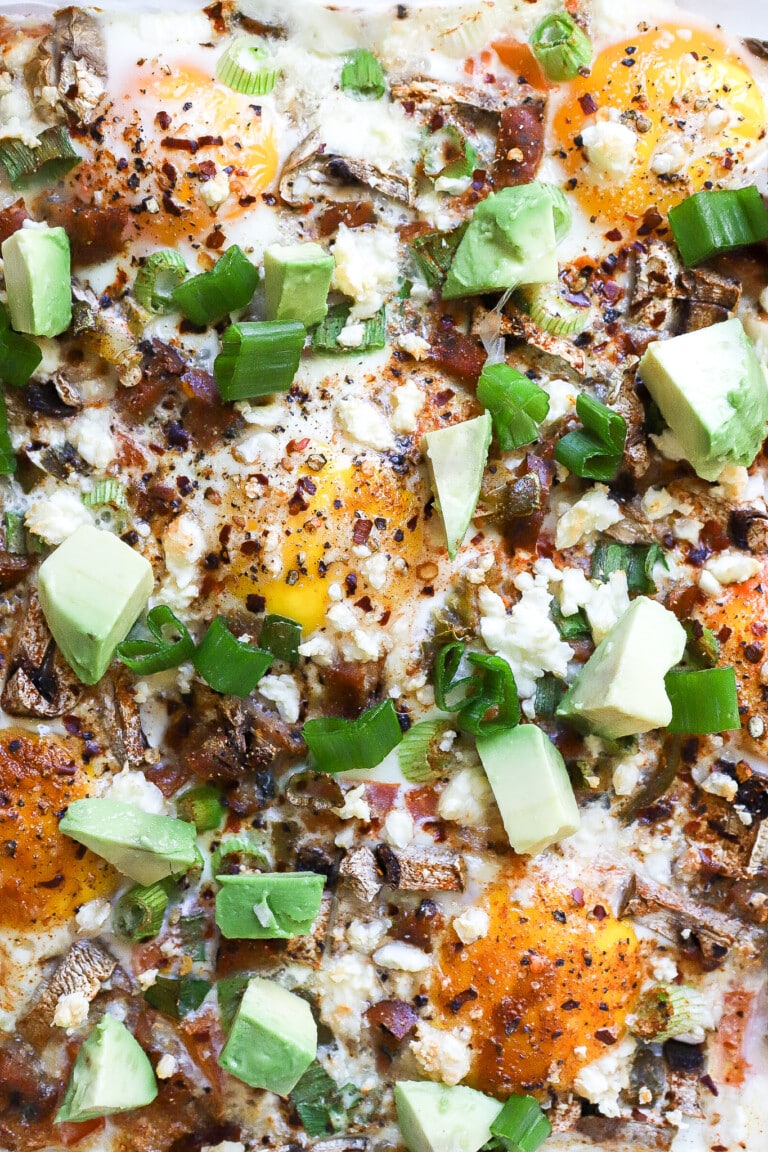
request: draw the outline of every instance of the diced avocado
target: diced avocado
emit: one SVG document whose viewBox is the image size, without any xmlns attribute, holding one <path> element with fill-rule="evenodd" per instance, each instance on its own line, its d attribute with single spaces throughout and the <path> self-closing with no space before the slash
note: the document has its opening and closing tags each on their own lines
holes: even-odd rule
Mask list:
<svg viewBox="0 0 768 1152">
<path fill-rule="evenodd" d="M 87 847 L 110 863 L 121 872 L 142 885 L 149 885 L 169 876 L 183 874 L 200 862 L 194 825 L 167 816 L 147 813 L 131 804 L 106 798 L 88 798 L 71 802 L 59 825 L 60 831 Z"/>
<path fill-rule="evenodd" d="M 672 709 L 665 689 L 664 676 L 682 658 L 686 641 L 685 631 L 672 613 L 657 602 L 645 597 L 638 597 L 601 642 L 563 699 L 557 711 L 559 717 L 575 721 L 592 732 L 610 739 L 642 733 L 668 725 L 672 717 Z"/>
<path fill-rule="evenodd" d="M 553 200 L 538 183 L 504 189 L 488 197 L 475 208 L 473 217 L 457 249 L 442 290 L 442 297 L 447 299 L 508 289 L 527 284 L 555 282 L 558 275 L 555 223 Z"/>
<path fill-rule="evenodd" d="M 334 260 L 318 243 L 309 242 L 293 245 L 274 245 L 266 249 L 264 256 L 264 276 L 267 316 L 268 321 L 300 321 L 308 328 L 320 323 L 326 315 L 328 310 L 326 301 L 334 268 Z"/>
<path fill-rule="evenodd" d="M 12 327 L 17 331 L 39 336 L 53 337 L 65 331 L 71 323 L 70 247 L 67 235 L 63 228 L 37 224 L 28 224 L 15 232 L 1 244 L 8 305 Z"/>
<path fill-rule="evenodd" d="M 148 1057 L 134 1037 L 124 1025 L 107 1012 L 93 1029 L 79 1049 L 63 1099 L 55 1118 L 56 1123 L 85 1121 L 146 1106 L 156 1098 L 158 1090 L 154 1072 Z"/>
<path fill-rule="evenodd" d="M 738 318 L 732 318 L 724 322 L 650 344 L 638 366 L 641 377 L 697 474 L 705 480 L 714 481 L 726 465 L 751 465 L 765 440 L 768 417 L 768 381 L 751 342 Z"/>
<path fill-rule="evenodd" d="M 444 526 L 449 554 L 452 560 L 457 554 L 476 508 L 492 435 L 492 419 L 486 411 L 482 416 L 428 433 L 424 438 L 424 445 L 429 464 L 433 489 Z"/>
<path fill-rule="evenodd" d="M 262 1088 L 284 1096 L 288 1095 L 316 1057 L 317 1051 L 317 1030 L 308 1002 L 272 981 L 259 977 L 251 977 L 235 1017 L 226 1043 L 219 1057 L 219 1065 L 251 1087 Z"/>
<path fill-rule="evenodd" d="M 285 939 L 310 933 L 320 907 L 325 877 L 311 872 L 294 873 L 254 873 L 217 876 L 217 880 L 221 887 L 216 896 L 215 919 L 224 937 L 235 939 Z"/>
<path fill-rule="evenodd" d="M 543 731 L 533 724 L 523 724 L 513 729 L 478 738 L 477 749 L 499 809 L 512 848 L 518 853 L 534 855 L 578 830 L 580 823 L 578 807 L 562 756 Z"/>
<path fill-rule="evenodd" d="M 38 588 L 41 606 L 49 628 L 64 656 L 79 678 L 86 684 L 96 683 L 103 675 L 110 663 L 116 646 L 124 639 L 145 606 L 154 586 L 152 568 L 147 560 L 112 533 L 84 525 L 63 542 L 41 565 L 38 577 Z"/>
<path fill-rule="evenodd" d="M 477 1152 L 490 1138 L 490 1126 L 502 1109 L 502 1103 L 478 1091 L 464 1086 L 449 1087 L 432 1081 L 401 1081 L 395 1084 L 394 1094 L 399 1128 L 405 1145 L 409 1152 Z"/>
</svg>

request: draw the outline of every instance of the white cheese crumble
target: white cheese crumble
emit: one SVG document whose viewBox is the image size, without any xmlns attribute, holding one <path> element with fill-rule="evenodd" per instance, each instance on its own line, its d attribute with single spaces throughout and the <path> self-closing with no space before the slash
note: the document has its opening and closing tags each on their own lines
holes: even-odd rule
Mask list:
<svg viewBox="0 0 768 1152">
<path fill-rule="evenodd" d="M 292 676 L 285 674 L 264 676 L 259 682 L 257 688 L 259 694 L 265 699 L 274 703 L 281 718 L 287 723 L 292 724 L 298 722 L 300 711 L 300 695 L 298 687 Z"/>
<path fill-rule="evenodd" d="M 205 551 L 205 538 L 202 528 L 191 513 L 183 513 L 171 522 L 164 531 L 162 541 L 168 577 L 164 582 L 160 602 L 169 603 L 168 596 L 173 600 L 173 607 L 181 608 L 186 607 L 198 596 L 199 588 L 196 580 L 198 573 L 197 566 Z"/>
<path fill-rule="evenodd" d="M 364 561 L 361 566 L 368 584 L 376 591 L 382 591 L 385 587 L 387 583 L 389 562 L 387 555 L 383 552 L 378 552 Z"/>
<path fill-rule="evenodd" d="M 605 119 L 589 125 L 582 129 L 581 136 L 588 160 L 588 170 L 590 177 L 600 182 L 619 183 L 627 179 L 631 174 L 637 150 L 637 135 L 633 130 L 620 122 L 609 119 Z"/>
<path fill-rule="evenodd" d="M 350 311 L 350 321 L 371 318 L 383 305 L 387 297 L 396 287 L 398 272 L 398 242 L 395 234 L 383 228 L 376 228 L 366 231 L 358 229 L 353 230 L 341 223 L 333 249 L 335 265 L 331 287 L 354 299 L 354 303 Z"/>
<path fill-rule="evenodd" d="M 53 1018 L 53 1024 L 57 1027 L 64 1029 L 77 1028 L 84 1024 L 88 1017 L 90 1001 L 82 991 L 78 990 L 60 996 L 57 1002 Z"/>
<path fill-rule="evenodd" d="M 200 189 L 201 199 L 212 212 L 216 213 L 229 196 L 230 192 L 229 175 L 221 168 L 215 176 L 201 184 Z"/>
<path fill-rule="evenodd" d="M 378 947 L 391 925 L 391 921 L 382 918 L 369 921 L 355 919 L 347 926 L 346 937 L 350 946 L 360 953 L 369 954 Z"/>
<path fill-rule="evenodd" d="M 544 426 L 554 423 L 575 410 L 576 402 L 580 391 L 577 386 L 563 379 L 556 378 L 547 382 L 543 382 L 541 386 L 548 396 L 550 401 L 549 410 L 544 422 Z"/>
<path fill-rule="evenodd" d="M 411 433 L 417 429 L 418 417 L 424 406 L 426 401 L 425 395 L 414 381 L 410 380 L 394 389 L 392 394 L 393 410 L 391 421 L 392 428 L 397 432 L 405 434 Z"/>
<path fill-rule="evenodd" d="M 413 332 L 405 332 L 396 337 L 394 342 L 397 348 L 409 355 L 415 360 L 420 361 L 426 358 L 430 350 L 430 344 L 425 338 Z M 397 393 L 400 389 L 395 389 L 395 397 Z"/>
<path fill-rule="evenodd" d="M 733 778 L 724 773 L 713 771 L 701 784 L 702 789 L 707 792 L 730 801 L 734 800 L 738 791 L 738 784 Z"/>
<path fill-rule="evenodd" d="M 154 814 L 162 814 L 166 812 L 167 808 L 165 797 L 159 788 L 145 777 L 142 772 L 126 768 L 111 778 L 105 791 L 104 796 L 112 800 L 128 803 L 147 813 Z"/>
<path fill-rule="evenodd" d="M 258 462 L 270 467 L 277 463 L 281 455 L 280 443 L 277 437 L 268 431 L 259 431 L 250 434 L 233 448 L 233 456 L 240 462 L 249 465 Z"/>
<path fill-rule="evenodd" d="M 336 413 L 338 424 L 353 440 L 379 451 L 384 451 L 394 446 L 394 437 L 391 427 L 382 412 L 371 402 L 352 396 L 340 398 L 336 406 Z"/>
<path fill-rule="evenodd" d="M 384 839 L 392 846 L 398 848 L 405 848 L 413 839 L 415 831 L 414 822 L 409 812 L 404 809 L 392 809 L 387 814 L 384 821 Z"/>
<path fill-rule="evenodd" d="M 91 512 L 83 503 L 78 493 L 72 489 L 60 487 L 50 494 L 33 501 L 24 517 L 25 526 L 32 533 L 51 545 L 61 544 L 79 528 L 85 525 L 93 525 L 93 517 Z"/>
<path fill-rule="evenodd" d="M 452 1032 L 435 1028 L 423 1021 L 417 1026 L 417 1039 L 411 1042 L 410 1048 L 422 1070 L 426 1075 L 449 1086 L 454 1086 L 460 1083 L 469 1072 L 471 1065 L 471 1052 L 465 1041 Z"/>
<path fill-rule="evenodd" d="M 144 991 L 155 985 L 159 972 L 159 968 L 149 968 L 137 974 L 136 978 L 140 988 Z"/>
<path fill-rule="evenodd" d="M 705 568 L 720 584 L 725 585 L 742 583 L 757 574 L 761 568 L 761 562 L 755 558 L 733 550 L 727 550 L 710 558 L 706 563 Z"/>
<path fill-rule="evenodd" d="M 339 332 L 337 338 L 337 343 L 343 347 L 350 349 L 359 348 L 363 343 L 365 336 L 365 324 L 361 321 L 349 323 Z"/>
<path fill-rule="evenodd" d="M 110 429 L 110 418 L 108 410 L 99 408 L 90 408 L 85 410 L 73 421 L 68 430 L 68 438 L 83 459 L 99 471 L 105 471 L 117 456 L 117 446 Z"/>
<path fill-rule="evenodd" d="M 452 925 L 456 934 L 464 945 L 469 945 L 487 936 L 490 925 L 490 919 L 488 913 L 482 908 L 469 908 L 453 919 Z"/>
<path fill-rule="evenodd" d="M 414 945 L 401 941 L 392 941 L 381 946 L 373 955 L 374 962 L 380 967 L 390 970 L 406 972 L 420 972 L 432 966 L 432 957 Z"/>
<path fill-rule="evenodd" d="M 634 1039 L 626 1038 L 617 1045 L 612 1047 L 602 1056 L 579 1070 L 574 1080 L 574 1088 L 578 1093 L 597 1106 L 600 1112 L 607 1117 L 618 1117 L 621 1113 L 619 1098 L 620 1093 L 629 1088 L 631 1061 L 636 1045 Z"/>
<path fill-rule="evenodd" d="M 172 1055 L 165 1052 L 158 1062 L 155 1069 L 157 1077 L 162 1080 L 171 1078 L 175 1074 L 178 1069 L 178 1062 Z"/>
<path fill-rule="evenodd" d="M 487 822 L 491 793 L 487 778 L 482 770 L 476 767 L 468 767 L 462 769 L 452 776 L 447 785 L 440 795 L 438 802 L 438 814 L 441 819 L 473 827 Z"/>
<path fill-rule="evenodd" d="M 558 523 L 556 533 L 556 548 L 564 549 L 573 547 L 590 534 L 607 529 L 622 520 L 622 513 L 617 503 L 609 497 L 607 485 L 596 484 L 572 506 L 561 506 L 558 510 Z"/>
<path fill-rule="evenodd" d="M 344 803 L 342 807 L 331 809 L 342 820 L 357 819 L 366 822 L 370 821 L 371 815 L 370 807 L 365 799 L 365 785 L 363 784 L 349 790 L 344 796 Z"/>
<path fill-rule="evenodd" d="M 97 935 L 109 919 L 112 911 L 110 902 L 101 897 L 97 897 L 81 905 L 76 914 L 75 919 L 79 935 L 85 936 L 92 935 Z"/>
<path fill-rule="evenodd" d="M 333 661 L 335 650 L 333 643 L 324 635 L 318 634 L 297 647 L 299 655 L 310 660 L 320 667 L 328 667 Z"/>
<path fill-rule="evenodd" d="M 618 762 L 614 768 L 612 780 L 614 791 L 618 796 L 626 796 L 631 795 L 638 783 L 641 771 L 646 759 L 643 754 L 637 753 Z"/>
<path fill-rule="evenodd" d="M 536 680 L 548 671 L 565 678 L 573 650 L 561 638 L 549 612 L 552 596 L 545 588 L 534 584 L 533 579 L 526 573 L 530 585 L 523 588 L 521 598 L 508 615 L 500 596 L 483 586 L 479 587 L 478 600 L 481 613 L 480 634 L 487 647 L 495 654 L 502 656 L 512 668 L 520 695 L 524 698 L 532 697 L 536 689 Z"/>
<path fill-rule="evenodd" d="M 327 959 L 316 975 L 316 987 L 320 1005 L 320 1017 L 340 1039 L 355 1040 L 360 1036 L 363 1014 L 369 1005 L 380 999 L 380 983 L 374 967 L 368 959 L 357 952 L 350 951 Z"/>
</svg>

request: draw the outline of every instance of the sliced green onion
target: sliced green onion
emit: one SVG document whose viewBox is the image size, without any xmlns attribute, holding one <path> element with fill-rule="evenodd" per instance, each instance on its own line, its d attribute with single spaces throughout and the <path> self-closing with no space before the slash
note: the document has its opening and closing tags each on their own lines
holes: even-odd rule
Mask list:
<svg viewBox="0 0 768 1152">
<path fill-rule="evenodd" d="M 457 676 L 465 651 L 465 643 L 458 641 L 443 647 L 436 657 L 434 679 L 435 703 L 440 710 L 457 713 L 457 727 L 476 736 L 481 736 L 516 727 L 520 720 L 520 708 L 516 684 L 509 664 L 500 657 L 472 652 L 465 657 L 479 671 L 468 676 Z"/>
<path fill-rule="evenodd" d="M 7 138 L 0 140 L 0 159 L 12 188 L 18 189 L 26 185 L 35 177 L 54 182 L 64 177 L 69 171 L 80 163 L 82 159 L 73 148 L 65 127 L 57 125 L 45 129 L 38 137 L 38 147 L 31 148 L 19 139 Z"/>
<path fill-rule="evenodd" d="M 125 509 L 128 505 L 124 487 L 117 479 L 109 478 L 97 482 L 91 491 L 83 494 L 82 499 L 83 504 L 90 508 L 96 508 L 108 505 L 118 508 Z"/>
<path fill-rule="evenodd" d="M 263 65 L 268 58 L 268 52 L 262 40 L 254 36 L 239 36 L 229 45 L 216 64 L 216 77 L 225 86 L 237 92 L 250 96 L 261 96 L 273 92 L 280 71 Z"/>
<path fill-rule="evenodd" d="M 553 620 L 557 627 L 562 639 L 567 641 L 591 637 L 591 629 L 583 611 L 580 607 L 576 612 L 568 616 L 564 616 L 557 602 L 553 600 L 550 610 Z"/>
<path fill-rule="evenodd" d="M 231 632 L 224 617 L 218 615 L 211 624 L 192 658 L 193 665 L 200 676 L 217 692 L 242 697 L 248 696 L 273 662 L 273 655 L 247 643 L 240 642 Z"/>
<path fill-rule="evenodd" d="M 359 1089 L 351 1083 L 340 1086 L 331 1078 L 319 1062 L 314 1062 L 300 1079 L 290 1094 L 290 1103 L 295 1109 L 308 1136 L 313 1139 L 329 1133 L 345 1131 L 349 1125 L 349 1111 L 360 1102 L 361 1096 Z"/>
<path fill-rule="evenodd" d="M 117 933 L 134 941 L 140 941 L 156 936 L 162 927 L 165 912 L 169 899 L 169 882 L 165 879 L 146 886 L 137 885 L 124 894 L 118 901 L 113 914 L 113 925 Z"/>
<path fill-rule="evenodd" d="M 205 936 L 207 924 L 207 919 L 204 911 L 201 911 L 181 916 L 179 920 L 179 932 L 181 940 L 181 946 L 184 953 L 194 961 L 202 961 L 206 960 Z"/>
<path fill-rule="evenodd" d="M 282 660 L 292 665 L 298 663 L 299 658 L 298 647 L 301 642 L 302 627 L 299 623 L 289 618 L 274 614 L 267 614 L 264 620 L 259 638 L 259 647 L 270 653 L 277 659 Z"/>
<path fill-rule="evenodd" d="M 387 700 L 369 709 L 353 720 L 330 717 L 319 718 L 305 722 L 303 729 L 304 738 L 314 757 L 317 770 L 334 773 L 352 770 L 360 771 L 376 767 L 401 741 L 403 735 L 392 700 Z"/>
<path fill-rule="evenodd" d="M 13 474 L 16 470 L 16 460 L 8 428 L 7 415 L 7 410 L 4 396 L 0 392 L 0 475 L 6 475 Z"/>
<path fill-rule="evenodd" d="M 315 351 L 324 354 L 352 354 L 365 353 L 383 348 L 386 344 L 386 311 L 383 306 L 374 316 L 362 321 L 363 331 L 360 343 L 350 347 L 339 342 L 338 337 L 348 324 L 351 309 L 349 305 L 341 304 L 330 307 L 325 317 L 314 331 L 312 338 L 312 346 Z"/>
<path fill-rule="evenodd" d="M 426 720 L 413 725 L 404 735 L 402 741 L 398 747 L 398 757 L 401 773 L 405 779 L 414 784 L 425 784 L 431 782 L 439 775 L 440 763 L 443 758 L 438 747 L 439 742 L 447 728 L 445 722 L 438 720 Z"/>
<path fill-rule="evenodd" d="M 415 238 L 410 246 L 414 261 L 428 286 L 432 288 L 440 287 L 445 280 L 457 249 L 469 224 L 463 223 L 453 230 L 445 232 L 432 231 Z"/>
<path fill-rule="evenodd" d="M 480 402 L 490 412 L 496 437 L 502 451 L 513 451 L 522 446 L 534 442 L 538 437 L 538 426 L 547 416 L 549 409 L 549 398 L 544 390 L 514 368 L 502 363 L 484 367 L 477 384 L 477 395 Z"/>
<path fill-rule="evenodd" d="M 720 643 L 714 632 L 696 620 L 687 620 L 682 622 L 687 638 L 685 657 L 685 664 L 694 669 L 712 668 L 716 666 L 719 658 L 720 650 Z"/>
<path fill-rule="evenodd" d="M 116 657 L 132 671 L 138 675 L 148 675 L 174 668 L 193 657 L 195 650 L 194 642 L 185 626 L 176 616 L 167 605 L 157 605 L 147 613 L 146 624 L 155 640 L 129 639 L 119 643 L 115 651 Z M 167 639 L 166 630 L 172 630 L 177 636 L 173 639 Z"/>
<path fill-rule="evenodd" d="M 739 711 L 736 678 L 733 667 L 720 667 L 688 671 L 672 671 L 665 677 L 665 688 L 672 707 L 672 719 L 668 727 L 669 732 L 694 735 L 717 733 L 739 729 L 741 725 Z"/>
<path fill-rule="evenodd" d="M 241 310 L 249 304 L 258 285 L 259 273 L 238 245 L 233 245 L 225 251 L 210 271 L 195 276 L 181 283 L 172 293 L 173 302 L 189 320 L 200 327 L 218 323 L 232 312 Z"/>
<path fill-rule="evenodd" d="M 272 864 L 267 851 L 263 837 L 254 832 L 246 832 L 224 838 L 215 849 L 212 855 L 211 871 L 214 876 L 221 874 L 223 861 L 229 856 L 245 857 L 245 867 L 251 870 L 269 870 Z"/>
<path fill-rule="evenodd" d="M 463 190 L 479 163 L 478 153 L 454 125 L 447 125 L 428 135 L 422 150 L 422 164 L 426 175 L 435 181 L 435 190 L 455 193 Z"/>
<path fill-rule="evenodd" d="M 594 548 L 591 564 L 591 577 L 606 582 L 612 572 L 624 571 L 626 575 L 629 594 L 653 594 L 656 590 L 653 572 L 656 563 L 665 562 L 663 550 L 657 542 L 646 545 L 599 541 Z"/>
<path fill-rule="evenodd" d="M 6 552 L 16 555 L 26 555 L 27 549 L 23 515 L 7 512 L 3 516 L 4 530 L 4 546 Z"/>
<path fill-rule="evenodd" d="M 0 303 L 0 380 L 13 387 L 20 388 L 24 387 L 42 360 L 42 351 L 35 341 L 11 329 L 9 315 L 5 306 Z"/>
<path fill-rule="evenodd" d="M 170 312 L 175 306 L 173 294 L 183 281 L 187 273 L 187 266 L 179 253 L 172 249 L 163 249 L 149 255 L 142 264 L 135 278 L 133 291 L 136 299 L 147 310 L 156 314 L 164 314 Z"/>
<path fill-rule="evenodd" d="M 563 297 L 558 284 L 536 284 L 517 289 L 516 298 L 534 322 L 543 330 L 557 336 L 570 335 L 582 332 L 589 320 L 590 313 L 589 308 L 576 306 L 567 302 Z"/>
<path fill-rule="evenodd" d="M 454 693 L 470 684 L 472 680 L 471 676 L 456 677 L 467 645 L 460 641 L 456 641 L 446 645 L 440 649 L 436 656 L 433 681 L 434 685 L 435 704 L 440 711 L 456 712 L 466 698 L 466 690 L 462 691 L 457 698 L 449 699 L 449 694 Z"/>
<path fill-rule="evenodd" d="M 530 41 L 531 48 L 549 80 L 559 82 L 575 79 L 580 71 L 590 65 L 593 54 L 592 44 L 589 38 L 566 11 L 562 11 L 545 17 L 535 28 Z"/>
<path fill-rule="evenodd" d="M 214 373 L 221 398 L 226 401 L 242 400 L 289 390 L 298 369 L 306 334 L 305 326 L 297 321 L 260 321 L 231 324 L 221 337 L 221 350 L 214 362 Z"/>
<path fill-rule="evenodd" d="M 496 1118 L 490 1125 L 491 1143 L 510 1152 L 535 1152 L 551 1134 L 552 1127 L 537 1100 L 530 1096 L 510 1096 Z"/>
<path fill-rule="evenodd" d="M 347 55 L 341 74 L 341 89 L 367 98 L 380 99 L 384 94 L 386 89 L 384 72 L 378 59 L 369 51 L 365 49 L 356 49 Z"/>
<path fill-rule="evenodd" d="M 536 681 L 536 690 L 534 706 L 536 716 L 543 719 L 554 719 L 559 705 L 566 691 L 567 687 L 563 681 L 551 674 L 545 674 Z"/>
<path fill-rule="evenodd" d="M 688 985 L 663 984 L 653 987 L 644 994 L 636 1011 L 636 1022 L 632 1030 L 644 1039 L 660 1043 L 677 1036 L 703 1033 L 710 1021 L 710 1014 L 705 997 L 698 989 Z"/>
<path fill-rule="evenodd" d="M 758 189 L 754 184 L 743 188 L 697 192 L 669 210 L 669 222 L 680 253 L 686 266 L 693 266 L 718 254 L 768 239 L 768 212 Z"/>
<path fill-rule="evenodd" d="M 177 813 L 180 819 L 193 823 L 198 832 L 213 830 L 220 826 L 227 811 L 222 804 L 220 791 L 209 784 L 190 789 L 177 798 L 176 803 Z"/>
<path fill-rule="evenodd" d="M 154 984 L 144 991 L 144 998 L 151 1006 L 175 1019 L 181 1019 L 199 1008 L 211 987 L 210 982 L 199 977 L 187 976 L 180 978 L 158 976 Z"/>
<path fill-rule="evenodd" d="M 581 393 L 577 399 L 576 410 L 584 429 L 568 433 L 557 443 L 554 454 L 557 461 L 578 477 L 603 481 L 614 479 L 621 462 L 627 430 L 625 418 L 585 393 Z"/>
</svg>

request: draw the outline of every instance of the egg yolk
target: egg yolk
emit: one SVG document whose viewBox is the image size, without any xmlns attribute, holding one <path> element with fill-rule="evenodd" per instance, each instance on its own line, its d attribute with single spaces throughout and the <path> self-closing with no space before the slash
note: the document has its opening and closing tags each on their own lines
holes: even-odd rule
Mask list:
<svg viewBox="0 0 768 1152">
<path fill-rule="evenodd" d="M 590 215 L 619 221 L 626 214 L 640 216 L 653 206 L 662 213 L 709 182 L 727 180 L 731 169 L 753 156 L 765 134 L 766 111 L 763 97 L 744 60 L 713 32 L 664 25 L 626 39 L 599 52 L 588 75 L 562 86 L 562 95 L 553 117 L 553 134 L 558 145 L 565 150 L 564 166 L 576 197 Z M 635 149 L 629 173 L 613 177 L 589 161 L 589 148 L 582 149 L 582 133 L 610 113 L 635 135 Z"/>
<path fill-rule="evenodd" d="M 109 895 L 117 886 L 117 876 L 111 867 L 77 843 L 59 832 L 58 820 L 69 803 L 88 794 L 91 781 L 85 771 L 74 761 L 65 746 L 50 737 L 43 739 L 21 730 L 10 729 L 0 732 L 0 927 L 27 929 L 33 924 L 44 928 L 69 919 L 80 905 L 97 896 Z"/>
<path fill-rule="evenodd" d="M 491 926 L 486 937 L 465 947 L 453 939 L 442 947 L 439 976 L 439 1004 L 446 1026 L 470 1025 L 475 1058 L 467 1084 L 497 1095 L 540 1090 L 548 1080 L 567 1086 L 578 1068 L 600 1056 L 622 1034 L 626 1017 L 636 1002 L 641 980 L 641 963 L 633 927 L 600 910 L 600 920 L 560 891 L 540 888 L 534 906 L 522 908 L 511 901 L 507 883 L 492 889 L 486 901 Z"/>
<path fill-rule="evenodd" d="M 424 554 L 425 545 L 422 528 L 421 505 L 416 494 L 396 482 L 396 478 L 383 470 L 357 466 L 344 457 L 332 456 L 319 473 L 305 467 L 297 470 L 297 490 L 301 496 L 281 526 L 282 563 L 279 571 L 273 573 L 257 556 L 254 563 L 235 575 L 234 593 L 242 599 L 254 591 L 265 597 L 266 611 L 296 619 L 306 632 L 320 627 L 329 606 L 328 586 L 354 571 L 357 581 L 352 602 L 365 595 L 366 587 L 360 559 L 341 560 L 337 557 L 342 549 L 345 556 L 356 543 L 364 544 L 367 537 L 354 535 L 357 521 L 384 518 L 388 527 L 379 533 L 385 542 L 399 527 L 404 534 L 396 553 L 411 564 Z M 272 503 L 264 500 L 259 516 L 250 520 L 247 526 L 254 536 L 277 521 Z M 391 569 L 385 593 L 376 592 L 376 604 L 391 602 L 406 575 Z"/>
</svg>

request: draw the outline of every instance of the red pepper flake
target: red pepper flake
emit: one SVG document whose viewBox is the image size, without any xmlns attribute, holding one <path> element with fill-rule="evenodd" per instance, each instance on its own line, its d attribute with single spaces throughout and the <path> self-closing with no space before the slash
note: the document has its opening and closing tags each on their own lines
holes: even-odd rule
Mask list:
<svg viewBox="0 0 768 1152">
<path fill-rule="evenodd" d="M 364 519 L 356 519 L 354 526 L 352 536 L 353 541 L 355 545 L 361 545 L 365 544 L 372 530 L 373 526 L 372 520 Z"/>
<path fill-rule="evenodd" d="M 353 572 L 347 574 L 344 580 L 344 583 L 347 590 L 347 595 L 350 596 L 354 595 L 357 589 L 357 575 Z"/>
<path fill-rule="evenodd" d="M 169 193 L 163 193 L 163 205 L 166 212 L 175 217 L 181 217 L 185 211 L 182 205 L 178 204 Z"/>
<path fill-rule="evenodd" d="M 171 189 L 175 188 L 178 173 L 174 165 L 167 161 L 165 161 L 162 166 L 161 170 L 163 174 L 169 182 Z"/>
<path fill-rule="evenodd" d="M 579 103 L 585 115 L 590 115 L 595 113 L 598 109 L 598 105 L 591 93 L 586 93 L 579 98 Z"/>
<path fill-rule="evenodd" d="M 353 604 L 354 606 L 366 613 L 373 611 L 373 606 L 369 596 L 365 595 Z"/>
<path fill-rule="evenodd" d="M 584 894 L 582 888 L 574 888 L 571 892 L 571 896 L 575 904 L 580 907 L 584 907 Z"/>
<path fill-rule="evenodd" d="M 291 439 L 286 446 L 286 451 L 290 454 L 303 452 L 309 445 L 311 441 L 310 438 L 306 437 L 299 440 Z"/>
<path fill-rule="evenodd" d="M 719 1091 L 711 1076 L 708 1073 L 700 1077 L 700 1083 L 709 1090 L 712 1095 L 716 1097 L 719 1095 Z"/>
<path fill-rule="evenodd" d="M 443 407 L 455 396 L 455 392 L 449 388 L 436 393 L 433 399 L 433 404 L 437 407 Z"/>
<path fill-rule="evenodd" d="M 256 202 L 256 197 L 252 195 L 246 195 L 238 199 L 239 206 L 244 207 L 248 207 Z"/>
<path fill-rule="evenodd" d="M 155 122 L 161 130 L 165 131 L 170 127 L 171 121 L 171 117 L 166 111 L 159 111 L 155 118 Z"/>
<path fill-rule="evenodd" d="M 614 228 L 604 234 L 606 239 L 612 242 L 620 242 L 623 238 L 621 231 L 617 228 Z"/>
<path fill-rule="evenodd" d="M 177 138 L 166 136 L 161 141 L 161 146 L 171 150 L 185 151 L 194 154 L 198 151 L 198 145 L 197 141 L 186 138 Z"/>
<path fill-rule="evenodd" d="M 309 495 L 313 495 L 316 493 L 317 489 L 316 483 L 308 476 L 299 477 L 297 484 L 297 488 Z"/>
<path fill-rule="evenodd" d="M 575 1010 L 580 1008 L 580 1002 L 574 999 L 568 999 L 561 1004 L 561 1009 L 564 1011 L 568 1011 Z"/>
<path fill-rule="evenodd" d="M 213 161 L 205 160 L 199 163 L 198 168 L 199 174 L 204 183 L 214 178 L 217 171 L 216 165 Z"/>
<path fill-rule="evenodd" d="M 452 1014 L 456 1015 L 465 1004 L 477 1000 L 478 996 L 478 992 L 471 984 L 468 988 L 459 993 L 448 1003 L 447 1007 Z"/>
<path fill-rule="evenodd" d="M 224 245 L 226 238 L 224 233 L 220 228 L 216 228 L 204 239 L 205 247 L 212 250 L 218 250 Z"/>
<path fill-rule="evenodd" d="M 265 611 L 266 601 L 264 596 L 257 593 L 251 593 L 246 596 L 246 607 L 248 611 L 259 615 Z"/>
<path fill-rule="evenodd" d="M 298 485 L 289 502 L 288 507 L 290 515 L 296 515 L 301 512 L 305 511 L 309 508 L 309 504 L 302 493 Z"/>
<path fill-rule="evenodd" d="M 601 921 L 606 919 L 608 914 L 603 906 L 598 904 L 593 909 L 592 914 L 596 920 Z"/>
<path fill-rule="evenodd" d="M 728 626 L 724 625 L 717 634 L 718 639 L 722 644 L 728 641 L 732 635 L 732 629 Z"/>
<path fill-rule="evenodd" d="M 617 1038 L 609 1029 L 600 1029 L 595 1032 L 595 1038 L 605 1045 L 612 1045 L 617 1042 Z"/>
</svg>

